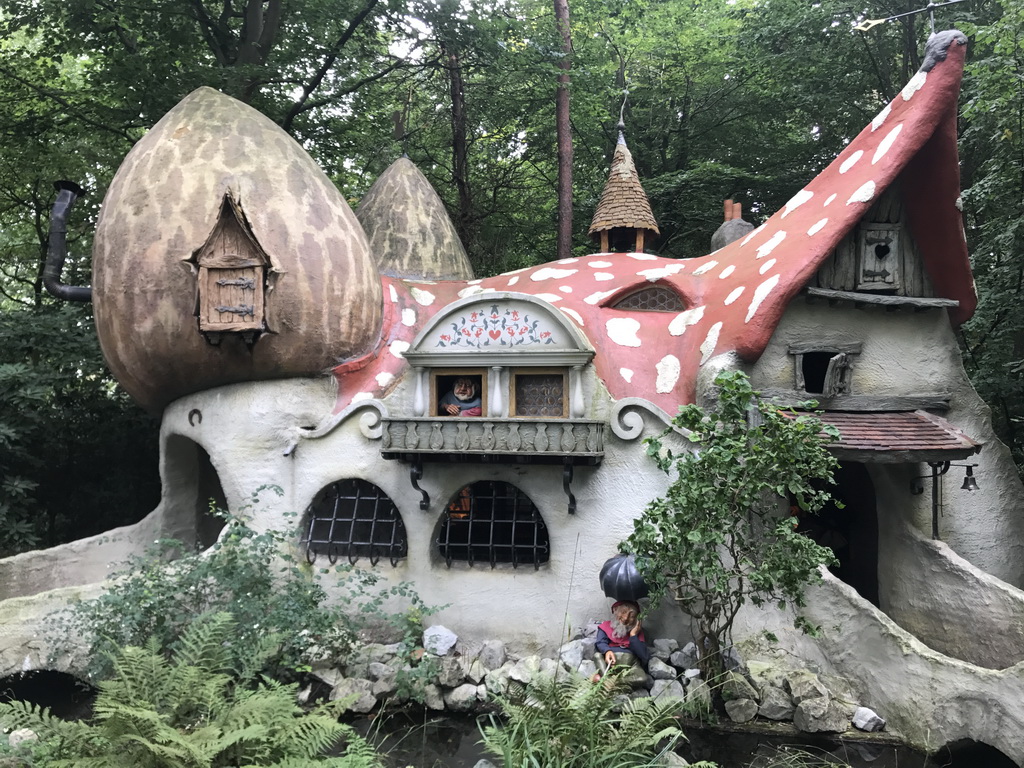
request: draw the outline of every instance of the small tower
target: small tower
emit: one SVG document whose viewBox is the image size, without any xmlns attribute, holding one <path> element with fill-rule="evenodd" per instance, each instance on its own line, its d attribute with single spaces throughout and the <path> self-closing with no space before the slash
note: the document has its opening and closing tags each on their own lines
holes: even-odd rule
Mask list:
<svg viewBox="0 0 1024 768">
<path fill-rule="evenodd" d="M 613 156 L 609 177 L 591 223 L 589 235 L 598 241 L 601 252 L 643 252 L 647 232 L 657 236 L 660 232 L 648 199 L 639 180 L 630 151 L 627 147 L 623 131 L 625 126 L 620 121 L 618 140 Z"/>
</svg>

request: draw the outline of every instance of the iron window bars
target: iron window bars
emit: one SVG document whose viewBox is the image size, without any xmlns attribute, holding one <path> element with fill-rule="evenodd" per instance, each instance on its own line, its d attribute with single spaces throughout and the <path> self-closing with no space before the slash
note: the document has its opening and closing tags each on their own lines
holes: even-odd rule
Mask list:
<svg viewBox="0 0 1024 768">
<path fill-rule="evenodd" d="M 515 569 L 521 564 L 532 564 L 536 571 L 542 563 L 548 562 L 550 553 L 547 527 L 534 503 L 520 490 L 509 483 L 494 481 L 481 481 L 465 487 L 449 501 L 440 525 L 437 541 L 440 553 L 449 568 L 454 560 L 467 562 L 471 567 L 478 562 L 487 562 L 493 568 L 499 563 L 511 563 Z"/>
<path fill-rule="evenodd" d="M 390 498 L 376 485 L 362 479 L 348 479 L 334 482 L 319 493 L 308 509 L 309 521 L 305 543 L 306 560 L 312 565 L 319 555 L 326 555 L 332 566 L 343 556 L 354 565 L 360 557 L 367 557 L 374 566 L 385 556 L 395 567 L 398 560 L 407 556 L 408 546 L 406 531 L 398 510 Z"/>
</svg>

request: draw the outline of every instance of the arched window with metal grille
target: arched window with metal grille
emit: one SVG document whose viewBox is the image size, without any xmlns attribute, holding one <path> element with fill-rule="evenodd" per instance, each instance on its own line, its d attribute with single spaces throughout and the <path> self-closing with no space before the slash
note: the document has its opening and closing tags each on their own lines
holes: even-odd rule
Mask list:
<svg viewBox="0 0 1024 768">
<path fill-rule="evenodd" d="M 331 484 L 320 491 L 307 509 L 308 523 L 306 528 L 305 549 L 307 559 L 311 564 L 320 556 L 326 556 L 332 565 L 342 558 L 353 564 L 361 557 L 368 558 L 373 566 L 386 557 L 394 567 L 399 560 L 407 556 L 408 545 L 406 531 L 397 507 L 379 487 L 363 479 L 345 479 Z"/>
<path fill-rule="evenodd" d="M 549 560 L 550 552 L 548 530 L 539 511 L 526 494 L 511 484 L 497 481 L 480 481 L 464 487 L 449 501 L 438 529 L 437 543 L 440 554 L 449 568 L 454 561 L 466 562 L 471 566 L 488 563 L 493 569 L 498 563 L 511 563 L 515 569 L 521 564 L 533 565 L 535 569 Z"/>
<path fill-rule="evenodd" d="M 620 298 L 613 304 L 611 308 L 625 310 L 661 312 L 679 312 L 685 309 L 684 303 L 680 295 L 670 288 L 660 285 L 649 285 L 633 291 Z"/>
</svg>

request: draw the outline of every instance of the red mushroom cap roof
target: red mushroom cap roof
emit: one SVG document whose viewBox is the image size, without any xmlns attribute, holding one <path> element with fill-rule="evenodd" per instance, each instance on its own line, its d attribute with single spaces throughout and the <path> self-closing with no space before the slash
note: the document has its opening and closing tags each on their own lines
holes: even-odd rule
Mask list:
<svg viewBox="0 0 1024 768">
<path fill-rule="evenodd" d="M 910 225 L 937 295 L 961 302 L 950 312 L 953 323 L 964 322 L 974 311 L 976 299 L 958 207 L 959 177 L 956 143 L 956 107 L 967 39 L 958 31 L 932 36 L 925 66 L 825 170 L 811 181 L 761 227 L 716 252 L 698 259 L 674 260 L 641 253 L 601 254 L 563 260 L 480 280 L 429 283 L 384 279 L 385 322 L 382 338 L 375 353 L 335 368 L 340 384 L 337 411 L 356 400 L 383 396 L 407 363 L 401 356 L 430 318 L 456 298 L 496 291 L 525 292 L 550 303 L 579 327 L 596 350 L 594 366 L 615 399 L 640 395 L 672 414 L 680 403 L 694 402 L 699 367 L 718 354 L 733 351 L 754 362 L 764 350 L 787 305 L 882 192 L 901 174 L 901 187 Z M 654 281 L 679 293 L 687 309 L 682 312 L 645 312 L 615 309 L 612 305 L 623 296 Z"/>
</svg>

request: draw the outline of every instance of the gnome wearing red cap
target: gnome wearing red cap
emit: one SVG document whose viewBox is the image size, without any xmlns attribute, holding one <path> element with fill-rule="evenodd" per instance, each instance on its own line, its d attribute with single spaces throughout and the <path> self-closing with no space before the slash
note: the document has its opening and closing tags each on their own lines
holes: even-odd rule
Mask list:
<svg viewBox="0 0 1024 768">
<path fill-rule="evenodd" d="M 617 601 L 612 606 L 612 619 L 601 623 L 598 627 L 595 649 L 595 660 L 602 675 L 615 665 L 621 665 L 635 667 L 634 672 L 639 681 L 646 678 L 646 670 L 649 659 L 649 653 L 639 617 L 640 609 L 637 603 L 630 601 Z"/>
</svg>

